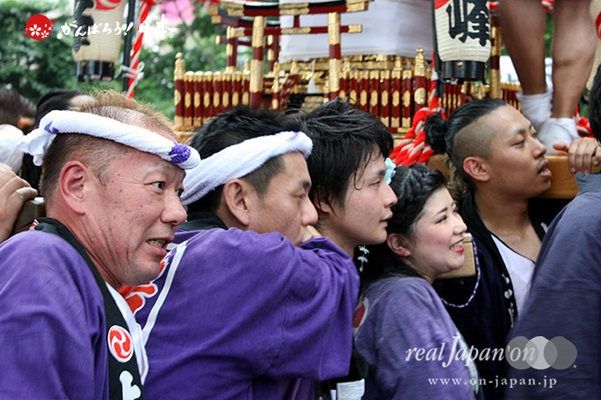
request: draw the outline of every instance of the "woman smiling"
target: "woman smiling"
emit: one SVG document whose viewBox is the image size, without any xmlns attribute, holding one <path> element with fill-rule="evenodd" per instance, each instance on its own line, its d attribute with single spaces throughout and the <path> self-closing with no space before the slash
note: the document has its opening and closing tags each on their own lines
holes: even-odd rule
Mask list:
<svg viewBox="0 0 601 400">
<path fill-rule="evenodd" d="M 463 235 L 466 228 L 446 187 L 445 177 L 438 171 L 431 171 L 423 165 L 397 168 L 391 184 L 399 202 L 392 208 L 394 215 L 388 222 L 386 244 L 370 247 L 369 262 L 365 264 L 362 279 L 363 294 L 356 314 L 355 337 L 357 350 L 369 364 L 365 399 L 407 399 L 411 398 L 446 399 L 474 399 L 479 395 L 478 376 L 474 363 L 467 355 L 467 346 L 431 284 L 441 274 L 461 268 L 464 263 Z"/>
</svg>

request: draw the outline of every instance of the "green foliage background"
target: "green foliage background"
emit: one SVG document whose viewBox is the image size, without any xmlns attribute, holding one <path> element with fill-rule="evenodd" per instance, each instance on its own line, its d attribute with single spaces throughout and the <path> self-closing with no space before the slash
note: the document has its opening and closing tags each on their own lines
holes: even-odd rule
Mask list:
<svg viewBox="0 0 601 400">
<path fill-rule="evenodd" d="M 123 84 L 122 79 L 111 82 L 78 82 L 75 76 L 75 63 L 72 56 L 72 38 L 67 36 L 57 37 L 62 25 L 72 21 L 73 0 L 0 0 L 0 87 L 14 88 L 34 103 L 42 95 L 52 88 L 78 89 L 87 92 L 97 86 L 122 90 Z M 225 27 L 212 25 L 211 20 L 203 3 L 195 0 L 189 0 L 195 9 L 195 19 L 188 24 L 183 23 L 178 26 L 178 32 L 152 48 L 143 47 L 140 58 L 145 64 L 145 76 L 136 87 L 135 94 L 136 99 L 150 102 L 170 118 L 174 117 L 173 96 L 173 73 L 176 52 L 183 52 L 187 70 L 196 71 L 207 71 L 224 70 L 226 61 L 225 46 L 215 44 L 215 35 L 225 35 Z M 56 19 L 53 30 L 49 38 L 39 41 L 24 36 L 24 30 L 28 19 L 34 14 L 42 14 L 52 19 Z M 545 37 L 547 44 L 546 55 L 550 57 L 550 47 L 553 28 L 553 21 L 550 16 Z M 238 62 L 242 65 L 244 58 L 250 55 L 239 50 Z M 582 104 L 581 114 L 588 115 L 586 104 Z M 136 18 L 139 14 L 139 0 L 137 0 Z M 122 54 L 117 64 L 117 70 L 123 58 Z M 162 0 L 162 3 L 175 0 Z"/>
<path fill-rule="evenodd" d="M 61 30 L 61 26 L 67 22 L 72 22 L 73 2 L 69 0 L 43 1 L 0 0 L 0 86 L 16 89 L 35 104 L 38 98 L 52 88 L 76 89 L 87 92 L 98 86 L 122 90 L 123 86 L 123 79 L 110 82 L 78 82 L 75 73 L 75 63 L 72 56 L 72 37 L 58 34 Z M 196 18 L 188 24 L 183 23 L 178 26 L 178 32 L 171 37 L 165 39 L 151 49 L 143 47 L 139 59 L 145 63 L 144 76 L 135 89 L 135 99 L 150 102 L 170 118 L 174 117 L 173 96 L 173 73 L 176 52 L 183 52 L 187 70 L 203 71 L 224 69 L 226 61 L 225 46 L 215 44 L 215 34 L 226 34 L 223 27 L 213 25 L 204 5 L 194 0 L 189 1 L 195 8 Z M 36 14 L 42 14 L 57 21 L 53 24 L 54 29 L 48 38 L 38 41 L 24 36 L 27 19 Z M 122 54 L 115 68 L 119 69 L 123 58 Z M 139 0 L 136 12 L 136 23 L 139 13 Z"/>
</svg>

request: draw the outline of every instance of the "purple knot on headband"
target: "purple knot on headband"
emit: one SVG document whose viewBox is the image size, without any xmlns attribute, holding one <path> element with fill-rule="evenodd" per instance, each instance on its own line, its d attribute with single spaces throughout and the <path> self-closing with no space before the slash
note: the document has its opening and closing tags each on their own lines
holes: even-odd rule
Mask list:
<svg viewBox="0 0 601 400">
<path fill-rule="evenodd" d="M 112 141 L 141 151 L 153 154 L 184 169 L 191 169 L 199 164 L 200 158 L 197 151 L 185 145 L 174 142 L 172 138 L 168 138 L 156 132 L 108 118 L 88 113 L 72 111 L 58 111 L 54 110 L 43 117 L 40 123 L 40 128 L 34 130 L 23 138 L 18 145 L 20 150 L 33 155 L 35 165 L 41 165 L 45 153 L 57 134 L 66 133 L 78 133 Z"/>
<path fill-rule="evenodd" d="M 50 125 L 52 125 L 52 121 L 45 126 L 45 129 L 48 133 L 57 134 L 61 132 L 56 128 L 54 128 Z"/>
<path fill-rule="evenodd" d="M 171 162 L 175 164 L 180 164 L 186 161 L 190 158 L 191 152 L 190 148 L 188 146 L 180 144 L 176 144 L 169 153 L 171 157 Z"/>
</svg>

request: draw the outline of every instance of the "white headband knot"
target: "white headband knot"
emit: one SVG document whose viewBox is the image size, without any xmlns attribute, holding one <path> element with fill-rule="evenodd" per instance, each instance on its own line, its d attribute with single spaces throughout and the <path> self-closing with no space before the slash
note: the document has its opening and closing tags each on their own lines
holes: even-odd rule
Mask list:
<svg viewBox="0 0 601 400">
<path fill-rule="evenodd" d="M 149 130 L 117 121 L 113 119 L 83 112 L 55 110 L 44 116 L 40 122 L 39 127 L 21 139 L 17 144 L 18 149 L 33 156 L 35 165 L 40 166 L 47 150 L 57 134 L 68 133 L 86 134 L 95 137 L 107 139 L 136 149 L 140 151 L 154 154 L 184 169 L 192 169 L 200 163 L 200 157 L 195 149 L 169 139 Z"/>
<path fill-rule="evenodd" d="M 302 153 L 306 159 L 311 154 L 312 146 L 312 141 L 305 133 L 301 132 L 286 131 L 271 135 L 256 137 L 228 147 L 202 160 L 198 166 L 187 172 L 183 182 L 184 190 L 181 199 L 182 203 L 186 206 L 202 198 L 209 192 L 219 186 L 223 185 L 232 179 L 243 177 L 256 170 L 271 158 L 287 153 L 297 151 Z"/>
</svg>

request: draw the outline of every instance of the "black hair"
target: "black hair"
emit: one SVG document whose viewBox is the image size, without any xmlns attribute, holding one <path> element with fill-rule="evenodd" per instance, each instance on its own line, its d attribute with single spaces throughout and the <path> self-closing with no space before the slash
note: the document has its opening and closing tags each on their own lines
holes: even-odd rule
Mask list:
<svg viewBox="0 0 601 400">
<path fill-rule="evenodd" d="M 379 151 L 383 157 L 387 157 L 393 149 L 393 140 L 392 136 L 386 127 L 378 118 L 367 112 L 353 107 L 349 102 L 338 98 L 316 108 L 308 114 L 298 116 L 302 123 L 302 130 L 313 140 L 313 150 L 307 161 L 309 171 L 312 181 L 312 187 L 309 195 L 313 202 L 325 201 L 330 206 L 337 205 L 344 208 L 344 201 L 351 178 L 355 181 L 361 177 L 375 150 Z"/>
<path fill-rule="evenodd" d="M 413 240 L 416 224 L 423 214 L 425 204 L 432 195 L 439 190 L 446 187 L 446 180 L 443 174 L 437 170 L 431 170 L 422 164 L 414 164 L 407 167 L 400 166 L 395 169 L 395 173 L 390 184 L 398 200 L 396 204 L 392 206 L 393 216 L 388 221 L 388 225 L 386 229 L 388 234 L 397 233 L 404 235 L 409 240 Z M 390 276 L 402 276 L 423 277 L 420 273 L 406 264 L 385 244 L 367 246 L 369 251 L 368 258 L 369 262 L 364 265 L 364 270 L 361 277 L 361 283 L 362 287 L 375 280 Z"/>
<path fill-rule="evenodd" d="M 0 88 L 0 124 L 9 124 L 14 126 L 18 126 L 19 120 L 23 117 L 30 118 L 34 118 L 36 110 L 34 105 L 26 98 L 20 94 L 17 90 L 13 89 Z"/>
<path fill-rule="evenodd" d="M 424 130 L 426 134 L 426 141 L 436 153 L 448 155 L 453 165 L 464 180 L 473 189 L 475 188 L 470 176 L 463 169 L 463 161 L 470 156 L 490 157 L 490 142 L 494 135 L 494 127 L 473 124 L 482 117 L 487 115 L 503 106 L 508 106 L 507 102 L 497 99 L 483 99 L 468 102 L 455 110 L 446 121 L 439 112 L 429 116 L 424 125 Z"/>
<path fill-rule="evenodd" d="M 592 132 L 598 142 L 601 142 L 601 63 L 596 72 L 593 82 L 591 90 L 589 92 L 589 120 Z"/>
<path fill-rule="evenodd" d="M 271 135 L 284 131 L 301 131 L 300 126 L 297 120 L 275 111 L 264 109 L 241 106 L 231 110 L 223 112 L 200 128 L 189 144 L 199 152 L 201 159 L 206 158 L 232 145 L 240 143 L 246 140 L 262 136 Z M 270 159 L 259 168 L 244 177 L 257 191 L 259 196 L 263 196 L 267 191 L 271 178 L 283 170 L 284 166 L 280 156 Z M 203 211 L 216 212 L 221 203 L 223 184 L 210 192 L 202 198 L 188 206 L 188 213 Z"/>
<path fill-rule="evenodd" d="M 37 128 L 41 119 L 50 112 L 56 110 L 67 110 L 72 106 L 71 101 L 73 98 L 85 94 L 77 90 L 59 89 L 52 89 L 39 98 L 36 105 L 35 119 L 33 127 Z M 21 172 L 21 176 L 29 182 L 33 188 L 40 190 L 41 167 L 35 166 L 33 162 L 33 157 L 29 154 L 25 153 L 23 156 L 23 163 Z"/>
<path fill-rule="evenodd" d="M 41 119 L 52 110 L 67 110 L 72 106 L 71 101 L 74 98 L 78 96 L 84 95 L 84 93 L 78 90 L 58 89 L 51 89 L 51 90 L 39 98 L 36 105 L 37 110 L 36 110 L 34 127 L 38 127 Z"/>
</svg>

